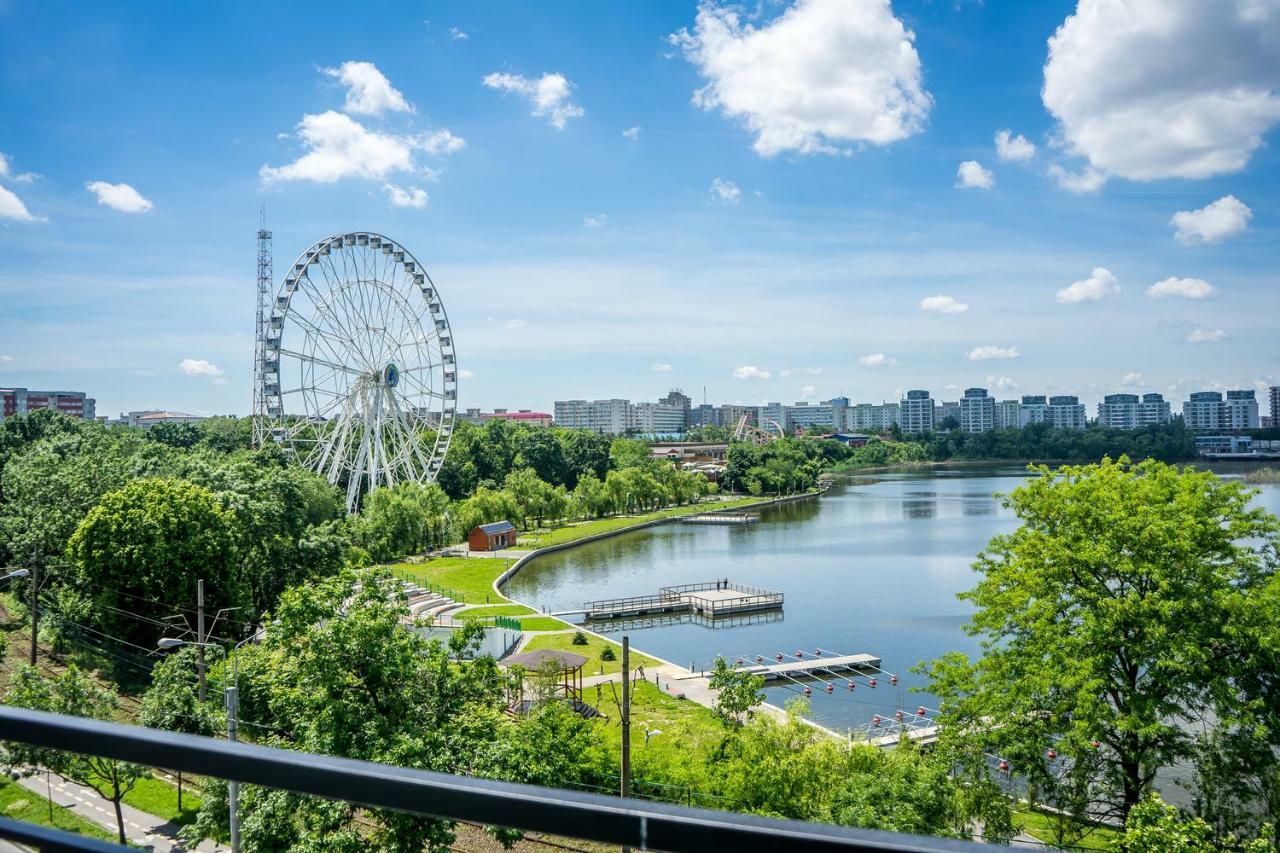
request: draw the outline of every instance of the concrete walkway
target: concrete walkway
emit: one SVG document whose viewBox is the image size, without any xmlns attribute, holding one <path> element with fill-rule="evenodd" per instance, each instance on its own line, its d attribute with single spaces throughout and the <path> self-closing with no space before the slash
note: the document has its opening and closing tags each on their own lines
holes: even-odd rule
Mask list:
<svg viewBox="0 0 1280 853">
<path fill-rule="evenodd" d="M 178 828 L 175 824 L 122 803 L 121 807 L 128 841 L 145 849 L 165 853 L 172 851 L 226 851 L 230 849 L 206 839 L 193 847 L 188 847 L 178 839 Z M 117 826 L 114 805 L 91 789 L 65 779 L 54 772 L 51 776 L 52 799 L 55 805 L 65 808 L 105 828 L 115 841 Z M 42 797 L 48 797 L 45 772 L 34 776 L 20 779 L 19 784 Z"/>
</svg>

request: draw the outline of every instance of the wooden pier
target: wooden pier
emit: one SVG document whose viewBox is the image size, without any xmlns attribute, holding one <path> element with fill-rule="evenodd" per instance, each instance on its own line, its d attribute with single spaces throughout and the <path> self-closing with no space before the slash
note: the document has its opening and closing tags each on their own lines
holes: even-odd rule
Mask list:
<svg viewBox="0 0 1280 853">
<path fill-rule="evenodd" d="M 759 516 L 750 514 L 709 513 L 693 515 L 680 517 L 680 523 L 691 524 L 714 525 L 747 525 L 759 521 Z"/>
<path fill-rule="evenodd" d="M 735 583 L 725 579 L 707 582 L 660 588 L 656 595 L 609 599 L 586 602 L 581 612 L 588 621 L 678 613 L 687 613 L 714 618 L 758 611 L 777 610 L 783 607 L 783 593 Z"/>
</svg>

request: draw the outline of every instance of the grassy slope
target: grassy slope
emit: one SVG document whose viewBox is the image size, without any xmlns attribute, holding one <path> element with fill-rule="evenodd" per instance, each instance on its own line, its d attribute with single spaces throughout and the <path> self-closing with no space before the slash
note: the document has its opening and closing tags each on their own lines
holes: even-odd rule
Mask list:
<svg viewBox="0 0 1280 853">
<path fill-rule="evenodd" d="M 471 604 L 508 603 L 506 599 L 498 595 L 492 588 L 493 581 L 514 562 L 514 560 L 497 558 L 435 557 L 420 563 L 398 563 L 391 566 L 398 574 L 402 573 L 420 581 L 425 581 L 446 588 L 459 602 Z"/>
<path fill-rule="evenodd" d="M 1030 835 L 1050 845 L 1055 836 L 1053 816 L 1023 805 L 1016 810 L 1014 817 L 1015 826 Z M 1071 845 L 1072 849 L 1095 850 L 1103 851 L 1114 850 L 1122 834 L 1117 828 L 1105 825 L 1089 824 L 1089 833 Z"/>
<path fill-rule="evenodd" d="M 621 646 L 615 642 L 584 632 L 587 641 L 587 645 L 573 645 L 572 640 L 575 632 L 567 631 L 562 633 L 541 635 L 531 639 L 523 650 L 553 649 L 572 652 L 586 656 L 590 660 L 584 667 L 584 677 L 619 672 L 621 668 Z M 642 654 L 632 651 L 632 666 L 658 666 L 661 662 Z M 607 646 L 613 647 L 617 659 L 613 661 L 602 661 L 599 654 Z"/>
<path fill-rule="evenodd" d="M 57 805 L 53 807 L 53 821 L 49 819 L 49 802 L 47 798 L 27 789 L 6 777 L 0 775 L 0 815 L 10 819 L 43 826 L 49 826 L 66 831 L 102 840 L 115 842 L 116 832 L 107 830 L 96 823 L 79 816 L 75 811 Z"/>
<path fill-rule="evenodd" d="M 725 500 L 710 500 L 698 504 L 666 508 L 658 511 L 633 515 L 615 516 L 567 525 L 555 528 L 535 531 L 520 536 L 518 545 L 523 548 L 541 548 L 573 541 L 587 537 L 655 520 L 737 507 L 762 502 L 766 498 L 747 497 Z"/>
</svg>

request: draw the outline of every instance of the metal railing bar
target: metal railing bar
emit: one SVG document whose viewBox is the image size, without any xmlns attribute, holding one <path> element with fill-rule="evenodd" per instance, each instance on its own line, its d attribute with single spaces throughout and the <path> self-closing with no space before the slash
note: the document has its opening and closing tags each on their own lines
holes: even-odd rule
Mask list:
<svg viewBox="0 0 1280 853">
<path fill-rule="evenodd" d="M 117 853 L 130 849 L 115 844 L 53 828 L 13 820 L 6 818 L 0 818 L 0 839 L 51 853 L 78 853 L 83 850 L 92 853 Z"/>
<path fill-rule="evenodd" d="M 720 846 L 740 851 L 771 850 L 804 844 L 809 851 L 918 851 L 924 853 L 991 850 L 976 843 L 714 811 L 565 790 L 472 778 L 194 736 L 0 705 L 0 739 L 161 767 L 379 808 L 567 836 L 605 843 L 671 851 L 699 851 Z"/>
</svg>

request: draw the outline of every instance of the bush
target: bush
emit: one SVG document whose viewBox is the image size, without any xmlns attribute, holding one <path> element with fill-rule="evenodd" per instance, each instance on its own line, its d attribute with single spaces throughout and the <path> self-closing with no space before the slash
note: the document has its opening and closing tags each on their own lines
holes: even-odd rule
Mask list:
<svg viewBox="0 0 1280 853">
<path fill-rule="evenodd" d="M 572 645 L 581 645 L 583 646 L 588 645 L 587 637 L 580 631 L 576 631 L 572 639 Z"/>
<path fill-rule="evenodd" d="M 616 653 L 611 645 L 606 645 L 602 650 L 600 654 L 600 659 L 603 661 L 613 661 L 617 659 Z"/>
</svg>

